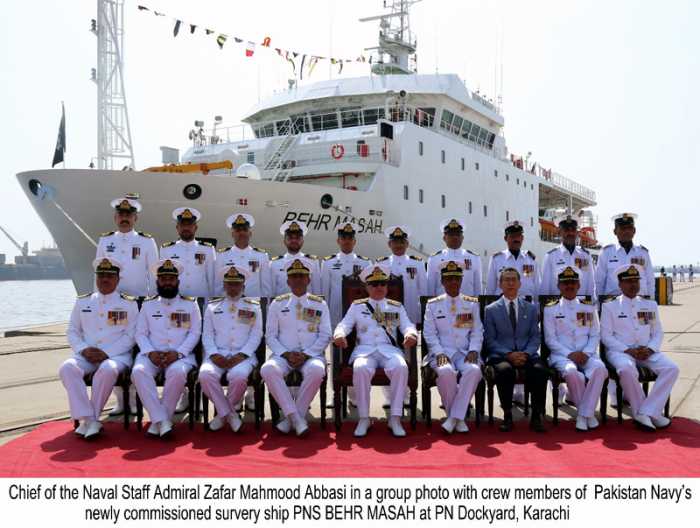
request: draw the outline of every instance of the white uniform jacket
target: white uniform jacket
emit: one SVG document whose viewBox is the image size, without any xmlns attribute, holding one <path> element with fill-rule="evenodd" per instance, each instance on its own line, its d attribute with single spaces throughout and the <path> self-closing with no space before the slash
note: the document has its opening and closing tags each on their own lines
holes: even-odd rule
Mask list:
<svg viewBox="0 0 700 528">
<path fill-rule="evenodd" d="M 321 297 L 308 293 L 298 298 L 291 293 L 286 293 L 274 299 L 268 310 L 266 332 L 266 343 L 271 352 L 272 357 L 279 357 L 283 354 L 291 351 L 302 352 L 312 357 L 325 357 L 325 350 L 331 340 L 331 328 L 329 308 Z"/>
<path fill-rule="evenodd" d="M 260 344 L 263 334 L 262 313 L 259 300 L 255 298 L 243 297 L 236 299 L 228 297 L 212 299 L 209 303 L 205 311 L 202 341 L 206 360 L 216 353 L 226 357 L 241 353 L 252 359 L 257 364 L 255 352 Z"/>
<path fill-rule="evenodd" d="M 477 352 L 477 360 L 480 356 L 483 340 L 483 326 L 480 319 L 478 298 L 461 294 L 456 297 L 450 297 L 446 293 L 429 300 L 426 306 L 423 335 L 428 346 L 428 354 L 424 356 L 423 365 L 428 364 L 439 355 L 444 354 L 453 362 L 456 355 L 460 354 L 466 356 L 471 352 Z"/>
<path fill-rule="evenodd" d="M 155 294 L 156 290 L 155 280 L 151 273 L 150 269 L 158 260 L 158 251 L 155 241 L 150 235 L 132 230 L 127 233 L 115 232 L 107 233 L 100 237 L 96 252 L 96 258 L 106 257 L 113 257 L 121 263 L 120 276 L 118 290 L 132 296 L 143 297 Z"/>
<path fill-rule="evenodd" d="M 193 240 L 189 242 L 180 240 L 163 244 L 160 251 L 160 258 L 176 260 L 184 267 L 183 271 L 179 276 L 180 283 L 179 288 L 180 293 L 188 296 L 208 298 L 214 296 L 215 284 L 215 267 L 216 253 L 214 248 L 210 243 Z"/>
</svg>

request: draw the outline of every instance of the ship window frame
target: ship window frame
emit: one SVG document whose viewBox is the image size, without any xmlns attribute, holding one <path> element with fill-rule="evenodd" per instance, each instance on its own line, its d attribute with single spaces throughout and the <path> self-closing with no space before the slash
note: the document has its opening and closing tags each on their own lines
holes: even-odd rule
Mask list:
<svg viewBox="0 0 700 528">
<path fill-rule="evenodd" d="M 419 156 L 423 156 L 424 154 L 424 146 L 423 141 L 418 141 L 418 150 Z"/>
<path fill-rule="evenodd" d="M 419 189 L 418 198 L 418 202 L 422 204 L 423 202 L 424 204 L 424 191 L 423 189 Z"/>
<path fill-rule="evenodd" d="M 371 108 L 362 108 L 362 120 L 365 125 L 370 125 L 377 124 L 379 120 L 385 118 L 385 109 L 382 107 L 375 107 Z"/>
<path fill-rule="evenodd" d="M 291 128 L 291 122 L 289 118 L 286 118 L 281 120 L 275 121 L 276 135 L 281 136 L 288 135 Z M 283 133 L 283 126 L 287 126 Z"/>
<path fill-rule="evenodd" d="M 357 106 L 355 107 L 349 107 L 341 108 L 339 112 L 340 114 L 340 118 L 341 128 L 349 128 L 363 125 L 363 110 L 361 106 Z M 354 113 L 355 117 L 352 119 L 346 119 L 346 113 Z"/>
<path fill-rule="evenodd" d="M 459 135 L 460 130 L 463 122 L 464 122 L 464 118 L 456 114 L 455 114 L 452 122 L 450 130 L 453 134 L 458 135 Z M 458 120 L 459 121 L 459 125 L 457 125 Z"/>
<path fill-rule="evenodd" d="M 441 120 L 440 127 L 448 131 L 452 130 L 451 129 L 451 125 L 452 121 L 454 118 L 455 114 L 449 110 L 445 109 L 443 109 L 441 117 Z M 447 122 L 447 118 L 448 114 L 450 116 L 448 121 Z"/>
<path fill-rule="evenodd" d="M 473 205 L 471 201 L 469 201 L 468 204 L 468 212 L 470 215 L 473 214 Z"/>
<path fill-rule="evenodd" d="M 340 128 L 340 123 L 337 109 L 333 110 L 317 110 L 309 113 L 312 129 L 314 132 L 333 130 Z M 335 126 L 330 126 L 325 123 L 335 123 Z M 334 116 L 331 120 L 331 118 L 326 119 L 325 116 Z"/>
<path fill-rule="evenodd" d="M 289 119 L 293 133 L 296 134 L 311 132 L 311 128 L 309 120 L 309 116 L 305 113 L 297 114 L 291 115 Z M 299 127 L 300 120 L 304 127 Z"/>
<path fill-rule="evenodd" d="M 442 194 L 441 197 L 441 206 L 443 209 L 446 208 L 446 195 Z"/>
<path fill-rule="evenodd" d="M 466 140 L 469 140 L 469 134 L 470 130 L 473 125 L 474 124 L 469 121 L 470 120 L 464 119 L 463 123 L 462 128 L 460 132 L 461 137 Z M 467 128 L 464 124 L 468 124 Z"/>
<path fill-rule="evenodd" d="M 442 149 L 441 152 L 441 163 L 444 164 L 446 163 L 446 153 L 445 149 Z"/>
<path fill-rule="evenodd" d="M 246 154 L 246 163 L 255 164 L 255 151 L 247 151 Z"/>
<path fill-rule="evenodd" d="M 464 157 L 462 157 L 461 160 L 461 170 L 463 171 L 465 170 L 466 162 Z"/>
<path fill-rule="evenodd" d="M 403 197 L 406 202 L 409 198 L 409 189 L 408 185 L 404 185 L 403 188 Z"/>
<path fill-rule="evenodd" d="M 483 205 L 483 209 L 484 217 L 488 217 L 488 207 L 485 203 L 485 205 Z"/>
</svg>

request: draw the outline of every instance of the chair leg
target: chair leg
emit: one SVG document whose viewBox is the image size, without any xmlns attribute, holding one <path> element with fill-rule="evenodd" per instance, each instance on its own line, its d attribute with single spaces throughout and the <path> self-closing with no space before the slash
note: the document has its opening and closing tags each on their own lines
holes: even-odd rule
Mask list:
<svg viewBox="0 0 700 528">
<path fill-rule="evenodd" d="M 559 390 L 559 381 L 552 378 L 552 387 L 553 409 L 553 423 L 556 427 L 559 421 L 558 420 L 559 400 L 558 396 Z"/>
<path fill-rule="evenodd" d="M 142 431 L 143 423 L 143 404 L 137 392 L 136 398 L 137 414 L 137 427 L 138 431 Z"/>
<path fill-rule="evenodd" d="M 622 424 L 623 420 L 622 412 L 624 404 L 623 397 L 623 392 L 618 378 L 616 385 L 617 407 L 617 414 L 618 424 Z"/>
<path fill-rule="evenodd" d="M 670 398 L 669 398 L 666 403 L 664 409 L 664 413 L 665 417 L 670 418 Z"/>
<path fill-rule="evenodd" d="M 188 425 L 190 430 L 194 430 L 195 418 L 195 411 L 196 401 L 195 388 L 196 382 L 192 382 L 188 384 Z"/>
<path fill-rule="evenodd" d="M 201 414 L 201 403 L 202 393 L 201 386 L 198 382 L 195 386 L 195 420 L 200 422 Z"/>
<path fill-rule="evenodd" d="M 260 382 L 258 386 L 255 391 L 255 402 L 256 406 L 255 419 L 255 427 L 256 431 L 260 431 L 264 418 L 265 389 L 264 385 Z"/>
<path fill-rule="evenodd" d="M 529 387 L 528 382 L 524 383 L 524 407 L 523 412 L 524 416 L 529 416 L 530 412 L 530 394 Z"/>
<path fill-rule="evenodd" d="M 480 380 L 475 392 L 475 423 L 477 427 L 479 427 L 484 410 L 485 386 L 483 380 Z"/>
<path fill-rule="evenodd" d="M 342 415 L 343 419 L 347 419 L 348 415 L 348 389 L 345 385 L 342 388 Z"/>
<path fill-rule="evenodd" d="M 334 392 L 333 396 L 334 406 L 334 414 L 335 428 L 338 433 L 341 429 L 342 422 L 341 409 L 341 395 L 340 393 L 342 389 L 339 387 L 334 385 Z"/>
<path fill-rule="evenodd" d="M 206 431 L 209 431 L 209 400 L 206 394 L 202 393 L 202 406 L 203 426 Z"/>
<path fill-rule="evenodd" d="M 494 385 L 489 383 L 487 387 L 488 409 L 489 418 L 488 421 L 490 425 L 494 423 Z"/>
<path fill-rule="evenodd" d="M 423 383 L 422 386 L 421 397 L 422 395 L 422 413 L 425 424 L 428 429 L 430 429 L 432 424 L 430 409 L 431 401 L 430 387 L 427 386 L 427 383 Z"/>
<path fill-rule="evenodd" d="M 130 408 L 129 385 L 128 378 L 126 378 L 126 381 L 122 384 L 122 388 L 124 396 L 124 410 L 123 425 L 125 430 L 129 430 L 130 416 Z"/>
<path fill-rule="evenodd" d="M 74 430 L 78 428 L 79 426 L 79 420 L 74 420 L 73 422 L 73 426 Z"/>
<path fill-rule="evenodd" d="M 600 397 L 600 412 L 601 422 L 606 425 L 607 421 L 607 409 L 608 387 L 608 378 L 606 378 L 603 384 L 602 391 Z"/>
<path fill-rule="evenodd" d="M 410 421 L 412 430 L 415 430 L 417 425 L 417 387 L 412 387 L 410 393 Z"/>
<path fill-rule="evenodd" d="M 327 411 L 326 407 L 327 401 L 327 376 L 324 376 L 320 389 L 320 412 L 321 416 L 320 419 L 321 429 L 325 431 L 326 429 L 326 423 Z"/>
</svg>

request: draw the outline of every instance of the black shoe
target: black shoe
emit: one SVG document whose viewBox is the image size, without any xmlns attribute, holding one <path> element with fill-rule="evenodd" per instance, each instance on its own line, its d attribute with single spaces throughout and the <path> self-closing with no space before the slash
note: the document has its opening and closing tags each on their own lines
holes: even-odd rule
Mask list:
<svg viewBox="0 0 700 528">
<path fill-rule="evenodd" d="M 542 421 L 541 415 L 537 413 L 533 413 L 530 422 L 530 429 L 538 433 L 542 433 L 547 432 Z"/>
<path fill-rule="evenodd" d="M 500 432 L 508 432 L 512 431 L 513 427 L 513 423 L 512 414 L 508 413 L 504 415 L 504 417 L 503 421 L 499 427 Z"/>
</svg>

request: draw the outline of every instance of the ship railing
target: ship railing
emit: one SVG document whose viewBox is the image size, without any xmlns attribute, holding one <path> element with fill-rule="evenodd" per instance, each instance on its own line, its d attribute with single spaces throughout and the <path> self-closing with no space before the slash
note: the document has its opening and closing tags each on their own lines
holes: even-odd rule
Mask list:
<svg viewBox="0 0 700 528">
<path fill-rule="evenodd" d="M 575 194 L 589 201 L 594 202 L 596 201 L 596 196 L 595 191 L 556 172 L 552 172 L 550 182 L 556 187 L 570 193 Z"/>
</svg>

